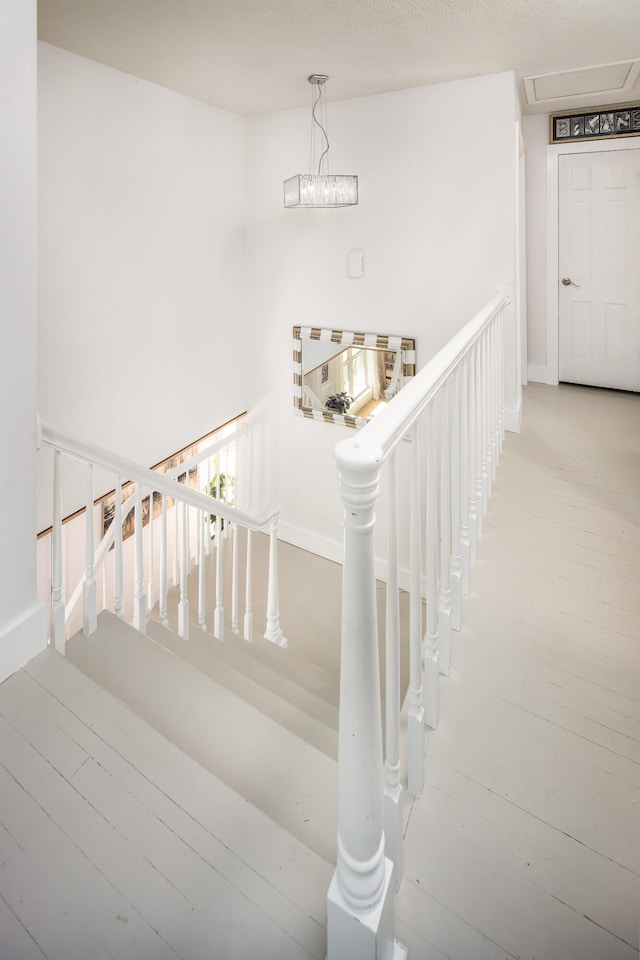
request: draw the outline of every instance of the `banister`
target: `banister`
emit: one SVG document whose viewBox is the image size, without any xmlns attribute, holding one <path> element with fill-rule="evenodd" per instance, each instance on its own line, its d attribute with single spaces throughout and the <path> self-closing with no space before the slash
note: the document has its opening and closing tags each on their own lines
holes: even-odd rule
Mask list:
<svg viewBox="0 0 640 960">
<path fill-rule="evenodd" d="M 338 465 L 346 466 L 350 462 L 357 463 L 359 458 L 356 452 L 365 445 L 382 451 L 382 460 L 386 460 L 392 451 L 417 421 L 447 378 L 466 355 L 501 308 L 510 302 L 508 295 L 502 293 L 497 295 L 468 322 L 384 407 L 378 416 L 369 421 L 364 428 L 354 436 L 344 440 L 336 445 L 335 454 Z"/>
<path fill-rule="evenodd" d="M 451 630 L 461 629 L 462 527 L 469 543 L 471 493 L 474 497 L 474 538 L 479 536 L 499 452 L 500 417 L 504 402 L 504 314 L 511 297 L 502 290 L 482 309 L 357 434 L 338 443 L 334 450 L 343 515 L 344 534 L 338 778 L 338 858 L 327 899 L 329 960 L 376 960 L 406 960 L 407 950 L 394 936 L 393 895 L 402 877 L 402 791 L 399 775 L 400 692 L 399 688 L 398 547 L 396 448 L 408 434 L 412 437 L 413 473 L 411 477 L 409 539 L 411 593 L 409 731 L 407 786 L 417 795 L 423 791 L 425 726 L 438 727 L 438 676 L 449 673 Z M 386 480 L 388 515 L 386 579 L 386 783 L 383 774 L 375 541 L 377 499 L 383 474 Z M 426 634 L 422 636 L 423 570 L 426 589 Z M 426 526 L 422 530 L 421 503 L 426 504 Z"/>
<path fill-rule="evenodd" d="M 94 464 L 107 471 L 121 476 L 140 484 L 146 488 L 179 500 L 208 513 L 212 511 L 212 498 L 166 477 L 87 441 L 74 439 L 42 422 L 41 427 L 41 440 L 43 444 L 81 461 Z M 215 500 L 215 513 L 227 520 L 256 531 L 269 530 L 272 522 L 279 518 L 279 507 L 272 507 L 257 516 L 219 500 Z M 180 472 L 184 472 L 183 464 Z"/>
</svg>

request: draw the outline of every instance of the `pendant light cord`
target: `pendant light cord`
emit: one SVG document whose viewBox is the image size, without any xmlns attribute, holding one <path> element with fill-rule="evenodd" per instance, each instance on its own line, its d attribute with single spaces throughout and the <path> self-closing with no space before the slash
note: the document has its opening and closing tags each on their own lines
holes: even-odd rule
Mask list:
<svg viewBox="0 0 640 960">
<path fill-rule="evenodd" d="M 322 162 L 324 158 L 328 153 L 330 145 L 326 129 L 318 119 L 316 115 L 316 108 L 321 99 L 323 87 L 319 83 L 317 96 L 313 104 L 312 111 L 312 119 L 322 132 L 326 146 L 319 159 L 318 164 L 318 175 L 320 175 Z"/>
</svg>

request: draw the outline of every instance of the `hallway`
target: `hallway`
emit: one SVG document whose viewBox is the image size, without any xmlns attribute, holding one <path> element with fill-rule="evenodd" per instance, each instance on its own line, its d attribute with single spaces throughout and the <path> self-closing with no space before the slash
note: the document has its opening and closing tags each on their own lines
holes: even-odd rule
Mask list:
<svg viewBox="0 0 640 960">
<path fill-rule="evenodd" d="M 413 956 L 609 960 L 638 957 L 640 899 L 640 397 L 581 387 L 531 384 L 525 389 L 523 433 L 507 437 L 464 612 L 464 630 L 454 638 L 452 675 L 441 686 L 441 724 L 428 740 L 425 795 L 413 808 L 407 833 L 405 875 L 396 910 L 404 924 L 419 931 L 440 953 L 415 941 Z M 401 928 L 398 935 L 411 944 L 411 933 Z"/>
<path fill-rule="evenodd" d="M 464 611 L 463 631 L 453 636 L 452 674 L 441 680 L 441 722 L 427 738 L 426 791 L 410 810 L 406 836 L 404 879 L 396 903 L 397 937 L 409 947 L 411 960 L 637 960 L 640 891 L 640 397 L 606 391 L 532 384 L 526 389 L 522 434 L 507 436 Z M 49 650 L 0 686 L 0 958 L 146 958 L 325 957 L 324 904 L 331 866 Z M 316 596 L 323 597 L 336 581 L 336 565 L 309 556 Z M 292 603 L 282 576 L 282 607 L 290 636 L 298 632 L 291 616 L 305 617 L 307 604 Z M 281 543 L 282 570 L 294 570 L 306 556 L 300 551 Z"/>
</svg>

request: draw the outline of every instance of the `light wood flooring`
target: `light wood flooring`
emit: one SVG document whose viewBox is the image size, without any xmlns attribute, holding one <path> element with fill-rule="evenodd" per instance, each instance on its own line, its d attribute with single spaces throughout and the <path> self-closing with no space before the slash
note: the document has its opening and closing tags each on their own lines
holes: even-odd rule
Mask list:
<svg viewBox="0 0 640 960">
<path fill-rule="evenodd" d="M 441 683 L 440 728 L 427 736 L 426 791 L 408 810 L 404 880 L 396 901 L 397 933 L 415 960 L 625 960 L 638 957 L 640 901 L 640 397 L 582 388 L 530 385 L 525 392 L 524 423 L 520 437 L 508 435 L 464 610 L 464 630 L 453 639 L 452 675 Z M 324 857 L 222 781 L 50 650 L 0 686 L 0 960 L 31 958 L 147 958 L 324 957 L 324 897 L 333 870 L 329 853 Z M 327 626 L 327 588 L 336 582 L 336 566 L 309 556 L 314 588 L 288 607 L 282 573 L 283 608 L 304 618 L 320 599 L 319 622 Z M 330 709 L 317 702 L 317 720 L 327 728 L 315 745 L 305 741 L 331 779 L 333 722 Z M 304 556 L 283 546 L 283 568 L 299 568 Z M 319 811 L 311 802 L 310 817 L 300 816 L 299 832 Z"/>
</svg>

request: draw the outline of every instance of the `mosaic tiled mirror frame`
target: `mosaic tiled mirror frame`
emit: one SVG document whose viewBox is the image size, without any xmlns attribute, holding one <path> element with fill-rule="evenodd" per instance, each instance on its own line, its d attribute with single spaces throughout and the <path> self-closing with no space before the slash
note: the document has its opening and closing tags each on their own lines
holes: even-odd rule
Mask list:
<svg viewBox="0 0 640 960">
<path fill-rule="evenodd" d="M 347 346 L 358 346 L 374 349 L 403 351 L 401 375 L 403 385 L 416 374 L 416 351 L 414 338 L 360 332 L 336 330 L 328 328 L 293 326 L 293 392 L 294 412 L 307 418 L 332 423 L 336 423 L 359 429 L 369 422 L 368 418 L 325 410 L 318 410 L 303 406 L 302 395 L 302 344 L 303 340 L 326 341 Z"/>
</svg>

